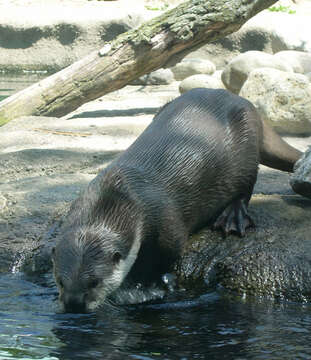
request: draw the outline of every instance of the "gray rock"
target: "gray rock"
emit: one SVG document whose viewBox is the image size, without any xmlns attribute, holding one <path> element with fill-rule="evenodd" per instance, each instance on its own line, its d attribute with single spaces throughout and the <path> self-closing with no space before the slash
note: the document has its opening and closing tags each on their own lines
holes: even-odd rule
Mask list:
<svg viewBox="0 0 311 360">
<path fill-rule="evenodd" d="M 180 82 L 179 87 L 180 94 L 190 90 L 191 89 L 200 87 L 203 88 L 211 88 L 215 89 L 220 88 L 224 88 L 224 84 L 222 82 L 220 78 L 208 75 L 200 74 L 196 74 L 198 75 L 193 75 L 187 78 Z"/>
<path fill-rule="evenodd" d="M 255 51 L 248 51 L 248 52 L 241 54 L 233 59 L 225 68 L 222 74 L 222 80 L 226 87 L 226 88 L 235 93 L 238 94 L 249 74 L 253 69 L 267 67 L 289 72 L 292 71 L 291 66 L 278 59 L 271 55 L 263 52 Z"/>
<path fill-rule="evenodd" d="M 212 61 L 195 58 L 187 58 L 177 64 L 173 67 L 171 69 L 174 75 L 175 79 L 179 81 L 196 74 L 205 74 L 210 75 L 214 73 L 216 69 L 216 66 L 211 62 Z"/>
<path fill-rule="evenodd" d="M 307 197 L 311 198 L 311 146 L 303 155 L 296 163 L 294 168 L 294 172 L 290 179 L 290 183 L 294 191 L 299 194 Z"/>
<path fill-rule="evenodd" d="M 149 74 L 144 75 L 142 76 L 138 79 L 133 81 L 132 84 L 135 85 L 161 85 L 170 84 L 174 81 L 174 77 L 173 72 L 169 69 L 159 69 L 155 71 L 154 71 Z"/>
<path fill-rule="evenodd" d="M 261 296 L 305 302 L 311 300 L 311 244 L 310 240 L 311 224 L 309 219 L 311 215 L 310 200 L 297 196 L 257 195 L 252 197 L 250 204 L 250 213 L 256 223 L 256 228 L 248 230 L 245 239 L 232 235 L 224 239 L 219 233 L 206 229 L 192 237 L 184 250 L 184 254 L 177 267 L 178 280 L 186 287 L 202 284 L 214 285 L 219 284 L 225 288 L 243 296 Z"/>
<path fill-rule="evenodd" d="M 299 73 L 306 74 L 311 72 L 311 53 L 304 52 L 300 51 L 289 50 L 287 51 L 282 51 L 275 54 L 274 57 L 279 59 L 281 61 L 291 66 L 294 72 Z"/>
<path fill-rule="evenodd" d="M 240 92 L 241 96 L 246 98 L 254 104 L 263 118 L 280 133 L 287 134 L 306 135 L 311 133 L 311 85 L 307 78 L 301 74 L 284 72 L 276 69 L 266 68 L 260 68 L 252 71 L 243 86 Z"/>
</svg>

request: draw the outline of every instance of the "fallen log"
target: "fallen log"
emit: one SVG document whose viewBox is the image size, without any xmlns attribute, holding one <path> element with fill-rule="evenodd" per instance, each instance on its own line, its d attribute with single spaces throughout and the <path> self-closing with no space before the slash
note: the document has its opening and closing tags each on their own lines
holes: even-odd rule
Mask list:
<svg viewBox="0 0 311 360">
<path fill-rule="evenodd" d="M 238 30 L 246 21 L 259 12 L 276 2 L 275 0 L 193 0 L 182 3 L 177 7 L 143 24 L 139 28 L 120 35 L 115 40 L 104 44 L 102 49 L 95 51 L 68 67 L 13 95 L 0 103 L 0 126 L 21 115 L 62 116 L 74 110 L 81 105 L 113 91 L 121 88 L 142 75 L 162 67 L 177 53 L 185 54 L 200 46 L 223 37 Z"/>
</svg>

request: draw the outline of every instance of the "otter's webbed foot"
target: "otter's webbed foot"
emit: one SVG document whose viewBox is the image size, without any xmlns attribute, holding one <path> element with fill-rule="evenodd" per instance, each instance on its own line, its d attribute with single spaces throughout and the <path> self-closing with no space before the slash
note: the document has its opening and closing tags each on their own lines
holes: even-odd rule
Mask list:
<svg viewBox="0 0 311 360">
<path fill-rule="evenodd" d="M 223 212 L 222 212 L 213 225 L 213 229 L 218 229 L 222 230 L 225 236 L 231 233 L 236 233 L 241 237 L 245 236 L 245 230 L 249 227 L 253 227 L 254 223 L 250 216 L 248 215 L 247 204 L 246 200 L 243 198 L 241 199 L 235 200 L 232 204 L 228 205 Z"/>
</svg>

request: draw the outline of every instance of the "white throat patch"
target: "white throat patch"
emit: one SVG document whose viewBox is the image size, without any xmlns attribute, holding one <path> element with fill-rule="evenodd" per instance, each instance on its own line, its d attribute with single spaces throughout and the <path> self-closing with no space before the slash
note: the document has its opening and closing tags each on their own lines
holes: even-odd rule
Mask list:
<svg viewBox="0 0 311 360">
<path fill-rule="evenodd" d="M 141 224 L 139 224 L 135 232 L 134 236 L 134 240 L 132 246 L 128 255 L 124 260 L 121 259 L 119 263 L 114 270 L 112 276 L 112 282 L 118 284 L 118 288 L 129 272 L 135 261 L 136 261 L 137 257 L 141 244 L 142 238 L 141 240 L 142 228 Z"/>
<path fill-rule="evenodd" d="M 105 279 L 101 288 L 101 293 L 100 295 L 101 299 L 105 298 L 109 294 L 119 288 L 125 278 L 129 272 L 134 263 L 137 258 L 138 253 L 141 245 L 142 237 L 142 222 L 138 223 L 134 236 L 134 240 L 128 255 L 124 260 L 122 258 L 120 261 L 115 267 L 112 274 L 109 278 Z"/>
</svg>

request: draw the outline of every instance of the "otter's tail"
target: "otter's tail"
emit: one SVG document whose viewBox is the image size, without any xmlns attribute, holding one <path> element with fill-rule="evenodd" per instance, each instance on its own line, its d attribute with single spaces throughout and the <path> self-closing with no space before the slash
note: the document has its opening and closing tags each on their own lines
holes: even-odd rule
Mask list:
<svg viewBox="0 0 311 360">
<path fill-rule="evenodd" d="M 291 146 L 282 139 L 269 125 L 262 121 L 263 131 L 263 140 L 261 145 L 260 154 L 261 159 L 260 163 L 269 167 L 284 171 L 293 172 L 293 167 L 295 163 L 300 157 L 303 153 Z"/>
</svg>

